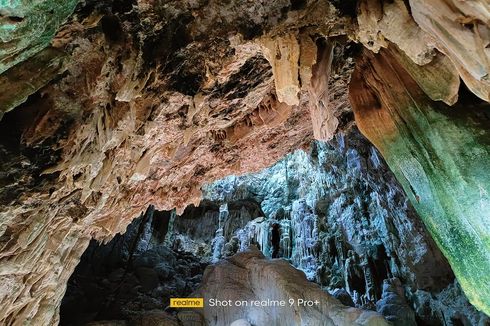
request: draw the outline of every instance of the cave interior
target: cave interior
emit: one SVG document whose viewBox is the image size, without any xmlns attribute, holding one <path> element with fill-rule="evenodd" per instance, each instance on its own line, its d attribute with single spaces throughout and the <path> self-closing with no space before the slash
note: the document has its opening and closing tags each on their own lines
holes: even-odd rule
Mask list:
<svg viewBox="0 0 490 326">
<path fill-rule="evenodd" d="M 284 326 L 362 325 L 373 326 L 490 326 L 490 5 L 487 0 L 112 0 L 23 0 L 0 2 L 0 325 L 135 326 Z M 174 307 L 171 298 L 203 298 L 204 306 L 198 309 Z M 267 302 L 291 301 L 297 306 L 247 306 L 236 302 Z M 210 298 L 235 304 L 211 305 Z M 297 304 L 298 300 L 317 303 L 310 306 Z"/>
</svg>

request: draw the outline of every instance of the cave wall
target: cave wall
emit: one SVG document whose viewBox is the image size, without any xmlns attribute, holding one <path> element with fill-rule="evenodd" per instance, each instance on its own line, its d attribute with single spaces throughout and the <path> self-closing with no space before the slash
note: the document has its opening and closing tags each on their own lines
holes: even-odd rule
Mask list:
<svg viewBox="0 0 490 326">
<path fill-rule="evenodd" d="M 448 0 L 434 1 L 399 1 L 381 2 L 365 0 L 359 2 L 359 39 L 367 49 L 360 56 L 350 84 L 350 99 L 359 128 L 380 150 L 407 193 L 413 205 L 451 265 L 467 296 L 476 307 L 488 314 L 490 310 L 489 286 L 488 207 L 489 202 L 487 165 L 489 140 L 488 129 L 489 73 L 490 13 L 487 1 L 464 2 Z M 460 86 L 460 78 L 465 86 Z"/>
<path fill-rule="evenodd" d="M 490 140 L 488 130 L 490 126 L 489 104 L 478 100 L 470 94 L 460 94 L 460 101 L 453 107 L 431 101 L 403 66 L 388 52 L 382 51 L 377 55 L 365 52 L 354 73 L 350 89 L 351 99 L 358 126 L 380 150 L 405 190 L 412 203 L 440 248 L 447 258 L 471 303 L 488 313 L 490 282 L 488 271 L 490 267 L 488 215 L 490 178 L 487 170 Z"/>
<path fill-rule="evenodd" d="M 174 221 L 170 238 L 173 247 L 178 250 L 187 252 L 191 252 L 211 262 L 213 254 L 213 241 L 218 231 L 222 232 L 222 236 L 227 239 L 231 238 L 237 230 L 243 228 L 250 221 L 259 216 L 264 216 L 259 203 L 252 199 L 238 200 L 231 199 L 224 205 L 218 202 L 208 200 L 204 198 L 197 207 L 193 205 L 187 207 L 182 214 L 177 217 Z"/>
<path fill-rule="evenodd" d="M 430 99 L 453 105 L 449 110 L 467 107 L 460 93 L 460 78 L 470 91 L 485 101 L 489 101 L 488 66 L 489 23 L 490 11 L 485 0 L 463 2 L 454 0 L 329 2 L 307 1 L 244 2 L 240 1 L 92 1 L 37 1 L 0 3 L 0 80 L 1 150 L 0 254 L 2 286 L 0 293 L 1 322 L 12 324 L 24 322 L 42 324 L 55 322 L 65 283 L 91 237 L 107 242 L 151 203 L 162 209 L 183 208 L 189 203 L 199 204 L 201 184 L 230 174 L 256 171 L 271 164 L 291 150 L 306 146 L 314 136 L 326 140 L 353 122 L 346 93 L 355 54 L 349 52 L 349 40 L 357 42 L 374 53 L 392 50 L 392 42 L 400 49 L 397 60 L 416 82 L 408 92 L 418 92 L 419 86 Z M 461 284 L 472 301 L 478 308 L 488 312 L 488 278 L 481 282 L 471 275 L 483 275 L 488 261 L 488 229 L 481 218 L 457 220 L 462 215 L 455 215 L 446 222 L 455 226 L 470 220 L 470 228 L 456 228 L 458 237 L 445 246 L 437 229 L 429 227 L 462 280 Z M 454 205 L 464 211 L 475 209 L 474 198 L 488 200 L 487 189 L 474 183 L 453 196 L 472 193 L 476 196 Z M 386 135 L 377 140 L 367 128 L 360 128 L 381 150 L 394 170 L 391 155 L 381 147 Z M 396 172 L 414 206 L 418 206 L 417 198 L 411 195 L 403 176 Z M 465 159 L 462 165 L 473 163 L 459 145 L 454 155 Z M 418 212 L 426 222 L 433 218 L 419 207 Z M 438 172 L 424 183 L 423 187 L 441 177 Z M 462 254 L 471 264 L 455 262 Z M 459 247 L 478 250 L 455 253 Z M 451 153 L 450 141 L 440 144 Z M 486 142 L 485 130 L 481 135 L 478 143 Z M 363 124 L 363 116 L 357 115 L 358 124 Z"/>
</svg>

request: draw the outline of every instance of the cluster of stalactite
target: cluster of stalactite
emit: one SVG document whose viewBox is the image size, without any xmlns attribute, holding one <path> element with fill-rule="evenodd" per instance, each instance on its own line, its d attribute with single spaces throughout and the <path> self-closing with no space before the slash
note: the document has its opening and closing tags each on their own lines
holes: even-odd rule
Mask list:
<svg viewBox="0 0 490 326">
<path fill-rule="evenodd" d="M 489 242 L 490 182 L 487 166 L 490 150 L 489 119 L 490 81 L 490 8 L 486 0 L 461 1 L 457 0 L 261 1 L 167 1 L 139 0 L 82 1 L 38 0 L 0 2 L 0 195 L 0 307 L 0 323 L 56 324 L 60 305 L 67 281 L 91 239 L 108 242 L 115 234 L 125 231 L 131 220 L 152 203 L 164 211 L 176 208 L 180 214 L 190 203 L 199 204 L 202 185 L 225 176 L 262 170 L 293 150 L 307 147 L 313 138 L 326 141 L 355 124 L 379 150 L 435 242 L 448 261 L 471 304 L 490 314 L 490 246 Z M 291 237 L 279 240 L 290 243 L 291 259 L 297 260 L 294 247 L 312 258 L 303 261 L 307 275 L 316 263 L 314 243 L 322 240 L 317 236 L 298 244 L 294 234 L 296 219 L 308 218 L 306 235 L 316 230 L 307 214 L 296 216 L 291 208 Z M 236 246 L 216 237 L 216 247 L 225 249 Z M 315 204 L 305 202 L 317 216 Z M 341 154 L 354 159 L 353 150 Z M 355 158 L 350 168 L 358 169 Z M 227 238 L 225 225 L 221 236 Z M 394 254 L 385 246 L 387 256 Z"/>
</svg>

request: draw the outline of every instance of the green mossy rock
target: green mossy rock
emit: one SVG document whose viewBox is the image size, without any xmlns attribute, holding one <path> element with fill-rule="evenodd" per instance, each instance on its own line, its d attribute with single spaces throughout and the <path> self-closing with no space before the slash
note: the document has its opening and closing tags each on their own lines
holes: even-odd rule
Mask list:
<svg viewBox="0 0 490 326">
<path fill-rule="evenodd" d="M 406 192 L 418 213 L 447 259 L 470 302 L 477 308 L 490 315 L 490 105 L 477 99 L 471 95 L 460 96 L 460 100 L 453 108 L 431 100 L 410 76 L 404 66 L 384 50 L 378 56 L 366 51 L 354 72 L 350 88 L 350 98 L 360 130 L 377 146 Z"/>
<path fill-rule="evenodd" d="M 78 0 L 0 0 L 0 75 L 11 67 L 29 58 L 48 46 L 59 27 L 74 10 Z"/>
</svg>

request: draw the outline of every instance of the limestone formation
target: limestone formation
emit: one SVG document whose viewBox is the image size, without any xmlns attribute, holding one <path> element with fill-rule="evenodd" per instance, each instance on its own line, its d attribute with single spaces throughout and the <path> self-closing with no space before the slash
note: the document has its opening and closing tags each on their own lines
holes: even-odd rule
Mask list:
<svg viewBox="0 0 490 326">
<path fill-rule="evenodd" d="M 490 101 L 490 52 L 489 48 L 490 42 L 490 4 L 483 0 L 478 0 L 469 2 L 453 0 L 434 0 L 428 1 L 410 0 L 410 7 L 414 19 L 421 28 L 435 39 L 434 45 L 452 60 L 466 84 L 475 94 L 486 101 Z"/>
<path fill-rule="evenodd" d="M 47 48 L 34 56 L 32 60 L 21 63 L 0 76 L 0 88 L 7 91 L 3 91 L 0 95 L 0 121 L 5 113 L 17 107 L 26 101 L 28 97 L 36 92 L 45 85 L 62 72 L 64 53 L 53 48 Z"/>
<path fill-rule="evenodd" d="M 264 55 L 271 64 L 274 77 L 274 82 L 277 96 L 279 101 L 291 105 L 299 105 L 299 99 L 300 84 L 299 73 L 299 68 L 300 46 L 296 35 L 292 34 L 287 34 L 289 35 L 276 37 L 272 39 L 268 38 L 260 41 L 262 42 Z"/>
<path fill-rule="evenodd" d="M 266 308 L 252 305 L 245 306 L 217 307 L 205 306 L 202 313 L 209 324 L 220 326 L 229 325 L 239 319 L 244 319 L 254 325 L 329 325 L 371 325 L 376 326 L 389 325 L 382 316 L 374 312 L 369 312 L 354 308 L 344 306 L 334 298 L 324 292 L 316 285 L 307 281 L 303 273 L 295 269 L 284 260 L 265 260 L 263 255 L 256 248 L 236 255 L 216 265 L 209 267 L 205 272 L 203 282 L 198 290 L 193 295 L 203 297 L 207 300 L 212 299 L 238 301 L 242 300 L 250 302 L 255 301 L 284 301 L 286 306 L 273 306 L 276 303 L 264 303 L 271 306 Z M 298 305 L 298 299 L 313 302 L 318 299 L 318 303 L 311 305 Z M 289 302 L 290 299 L 296 300 L 292 307 Z"/>
<path fill-rule="evenodd" d="M 64 23 L 73 12 L 78 0 L 20 0 L 18 1 L 3 1 L 0 4 L 0 40 L 2 45 L 0 47 L 0 74 L 19 63 L 28 59 L 48 46 L 61 24 Z M 24 77 L 25 81 L 33 77 Z M 34 63 L 39 59 L 33 58 Z"/>
<path fill-rule="evenodd" d="M 490 151 L 489 121 L 484 112 L 489 109 L 489 105 L 468 95 L 469 101 L 451 108 L 430 100 L 400 62 L 388 52 L 382 51 L 376 55 L 366 51 L 359 61 L 351 82 L 350 95 L 359 128 L 379 149 L 402 185 L 417 211 L 451 265 L 467 296 L 474 305 L 486 312 L 490 306 L 490 277 L 487 272 L 490 268 L 490 248 L 487 240 L 490 230 L 487 224 L 490 186 L 490 180 L 486 168 Z"/>
<path fill-rule="evenodd" d="M 186 206 L 200 203 L 202 185 L 228 175 L 260 171 L 295 149 L 306 148 L 314 138 L 326 141 L 357 123 L 364 134 L 377 146 L 450 263 L 465 293 L 477 308 L 490 314 L 488 219 L 488 131 L 489 71 L 490 9 L 486 0 L 395 0 L 325 1 L 303 0 L 250 1 L 190 0 L 108 0 L 21 0 L 0 2 L 0 325 L 49 325 L 58 323 L 60 303 L 69 278 L 91 239 L 108 242 L 151 204 L 162 210 L 184 211 Z M 355 120 L 349 103 L 347 86 L 349 82 Z M 358 68 L 350 80 L 356 59 Z"/>
<path fill-rule="evenodd" d="M 382 48 L 387 48 L 390 42 L 395 43 L 416 65 L 424 65 L 430 63 L 435 55 L 434 47 L 431 43 L 431 39 L 417 24 L 410 15 L 410 9 L 403 0 L 388 1 L 366 0 L 360 0 L 358 6 L 359 13 L 357 18 L 359 26 L 358 38 L 367 48 L 376 53 Z"/>
<path fill-rule="evenodd" d="M 329 143 L 314 142 L 308 152 L 296 151 L 269 168 L 255 174 L 227 177 L 204 187 L 204 200 L 198 209 L 183 215 L 182 224 L 173 230 L 186 234 L 186 229 L 191 229 L 180 246 L 196 253 L 210 242 L 209 238 L 213 237 L 218 224 L 218 205 L 228 204 L 230 214 L 224 223 L 225 248 L 235 248 L 234 252 L 246 250 L 251 243 L 257 244 L 265 256 L 273 257 L 272 232 L 274 225 L 278 224 L 281 238 L 279 257 L 290 261 L 292 265 L 305 272 L 306 276 L 340 299 L 343 304 L 376 310 L 403 323 L 413 323 L 413 310 L 418 321 L 431 325 L 449 325 L 461 320 L 476 325 L 488 322 L 488 318 L 471 307 L 457 286 L 453 285 L 453 275 L 448 264 L 424 227 L 400 186 L 377 150 L 355 130 L 336 135 Z M 197 220 L 202 227 L 197 234 L 193 225 Z M 222 258 L 231 256 L 228 249 L 222 251 Z M 248 203 L 239 209 L 238 203 Z M 260 204 L 260 211 L 256 207 L 253 202 Z M 390 284 L 384 294 L 385 283 Z M 210 248 L 200 252 L 211 252 Z M 237 239 L 240 245 L 233 245 Z"/>
</svg>

